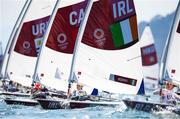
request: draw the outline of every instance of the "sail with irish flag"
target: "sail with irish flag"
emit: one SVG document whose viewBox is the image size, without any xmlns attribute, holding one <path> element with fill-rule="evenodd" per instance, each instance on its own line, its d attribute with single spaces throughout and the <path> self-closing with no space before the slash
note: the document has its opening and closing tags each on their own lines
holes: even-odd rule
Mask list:
<svg viewBox="0 0 180 119">
<path fill-rule="evenodd" d="M 77 44 L 77 48 L 74 57 L 74 61 L 71 74 L 75 73 L 78 81 L 79 82 L 92 87 L 105 91 L 113 93 L 126 94 L 144 94 L 143 85 L 142 65 L 141 58 L 135 58 L 141 55 L 140 51 L 140 47 L 138 34 L 137 27 L 136 10 L 135 12 L 134 2 L 131 0 L 99 0 L 94 2 L 90 12 L 90 14 L 86 22 L 85 30 L 82 38 L 79 37 L 80 40 Z M 71 75 L 70 80 L 71 82 L 73 79 L 73 75 Z M 80 32 L 83 33 L 83 31 Z"/>
</svg>

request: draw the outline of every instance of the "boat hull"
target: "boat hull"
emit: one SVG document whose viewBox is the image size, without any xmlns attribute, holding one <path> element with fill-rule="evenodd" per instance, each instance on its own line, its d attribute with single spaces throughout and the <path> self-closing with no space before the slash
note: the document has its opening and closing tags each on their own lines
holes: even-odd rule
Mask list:
<svg viewBox="0 0 180 119">
<path fill-rule="evenodd" d="M 11 96 L 24 97 L 30 97 L 30 94 L 22 93 L 12 92 L 14 93 L 10 92 L 1 92 L 0 95 Z"/>
<path fill-rule="evenodd" d="M 71 101 L 65 100 L 59 100 L 61 101 L 54 100 L 42 99 L 38 99 L 39 104 L 40 104 L 43 109 L 62 109 L 69 108 L 67 109 L 83 108 L 89 107 L 102 106 L 116 106 L 120 104 L 122 102 L 113 102 L 97 101 L 98 102 L 90 101 L 77 101 L 69 100 Z"/>
<path fill-rule="evenodd" d="M 92 107 L 99 106 L 113 106 L 111 107 L 116 106 L 120 105 L 121 102 L 114 102 L 100 101 L 94 102 L 96 101 L 70 101 L 70 107 L 71 109 L 80 108 Z"/>
<path fill-rule="evenodd" d="M 145 101 L 141 101 L 127 100 L 123 100 L 123 101 L 127 107 L 133 109 L 141 111 L 149 112 L 156 111 L 161 111 L 162 109 L 166 109 L 168 107 L 173 107 L 173 105 L 160 103 L 156 103 Z"/>
<path fill-rule="evenodd" d="M 180 115 L 180 106 L 179 108 L 173 109 L 172 112 L 176 114 Z"/>
<path fill-rule="evenodd" d="M 63 103 L 63 101 L 52 100 L 46 99 L 37 99 L 37 100 L 42 108 L 45 109 L 64 109 L 66 108 L 62 105 Z"/>
<path fill-rule="evenodd" d="M 7 98 L 3 100 L 7 103 L 5 104 L 12 105 L 18 105 L 31 106 L 35 106 L 39 104 L 36 100 L 31 100 L 17 99 L 13 99 Z"/>
</svg>

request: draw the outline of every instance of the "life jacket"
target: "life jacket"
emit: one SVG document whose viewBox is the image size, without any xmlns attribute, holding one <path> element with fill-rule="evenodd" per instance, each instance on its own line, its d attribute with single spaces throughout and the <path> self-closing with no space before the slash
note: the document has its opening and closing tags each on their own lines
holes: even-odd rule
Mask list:
<svg viewBox="0 0 180 119">
<path fill-rule="evenodd" d="M 86 92 L 87 91 L 79 90 L 81 91 L 74 90 L 73 92 L 73 96 L 83 96 L 87 95 Z"/>
<path fill-rule="evenodd" d="M 162 95 L 162 101 L 165 103 L 172 102 L 170 101 L 175 101 L 175 99 L 174 92 L 169 90 L 163 90 Z"/>
<path fill-rule="evenodd" d="M 40 90 L 41 88 L 41 84 L 40 83 L 36 83 L 34 88 L 37 90 Z"/>
</svg>

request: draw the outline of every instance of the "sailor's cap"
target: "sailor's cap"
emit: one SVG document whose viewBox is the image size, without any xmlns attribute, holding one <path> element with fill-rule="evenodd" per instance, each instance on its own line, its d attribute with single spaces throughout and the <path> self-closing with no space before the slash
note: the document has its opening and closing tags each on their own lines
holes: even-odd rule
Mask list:
<svg viewBox="0 0 180 119">
<path fill-rule="evenodd" d="M 77 83 L 78 86 L 85 86 L 81 83 Z"/>
</svg>

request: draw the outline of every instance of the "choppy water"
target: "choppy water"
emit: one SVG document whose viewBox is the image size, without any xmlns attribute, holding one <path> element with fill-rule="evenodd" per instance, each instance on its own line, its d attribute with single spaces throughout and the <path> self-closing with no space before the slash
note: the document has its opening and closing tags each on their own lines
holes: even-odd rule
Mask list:
<svg viewBox="0 0 180 119">
<path fill-rule="evenodd" d="M 40 107 L 41 106 L 31 107 L 23 106 L 11 105 L 7 105 L 2 101 L 0 101 L 0 118 L 5 119 L 180 119 L 180 116 L 169 112 L 167 111 L 155 113 L 148 113 L 139 111 L 131 110 L 127 110 L 125 106 L 123 105 L 120 106 L 115 108 L 111 107 L 95 107 L 80 109 L 73 109 L 51 110 L 45 110 Z"/>
</svg>

